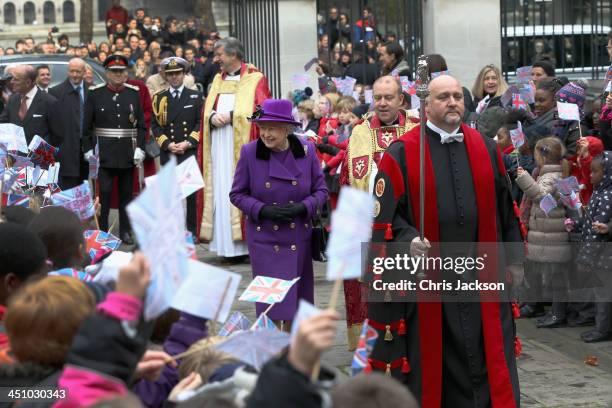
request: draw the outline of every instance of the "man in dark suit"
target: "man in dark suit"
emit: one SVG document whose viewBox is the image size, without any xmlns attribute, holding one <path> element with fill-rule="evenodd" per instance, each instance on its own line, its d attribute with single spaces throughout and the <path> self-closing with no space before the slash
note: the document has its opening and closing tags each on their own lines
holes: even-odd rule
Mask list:
<svg viewBox="0 0 612 408">
<path fill-rule="evenodd" d="M 200 92 L 189 89 L 184 86 L 183 82 L 189 63 L 182 58 L 172 57 L 164 61 L 161 67 L 170 85 L 169 89 L 156 93 L 153 98 L 153 108 L 154 116 L 151 122 L 152 133 L 160 147 L 161 152 L 160 157 L 161 163 L 165 164 L 169 159 L 171 155 L 176 155 L 178 164 L 196 154 L 200 138 L 200 122 L 203 98 Z M 196 195 L 187 196 L 187 229 L 196 237 L 197 222 L 196 209 Z"/>
<path fill-rule="evenodd" d="M 68 78 L 63 82 L 50 89 L 49 93 L 56 98 L 61 109 L 58 113 L 57 118 L 61 124 L 63 139 L 59 154 L 60 168 L 60 176 L 59 185 L 64 190 L 77 186 L 84 180 L 88 178 L 88 164 L 84 159 L 82 146 L 83 130 L 84 106 L 87 96 L 86 84 L 83 79 L 85 72 L 85 62 L 80 58 L 74 58 L 69 61 L 68 68 Z"/>
<path fill-rule="evenodd" d="M 11 123 L 23 127 L 28 145 L 36 134 L 54 146 L 59 147 L 62 141 L 61 130 L 58 121 L 53 119 L 57 111 L 56 98 L 38 89 L 36 85 L 36 71 L 31 65 L 19 65 L 11 68 L 11 83 L 14 94 L 9 98 L 7 106 L 0 115 L 0 123 Z"/>
<path fill-rule="evenodd" d="M 134 243 L 130 235 L 130 226 L 126 208 L 132 197 L 134 166 L 141 166 L 145 157 L 144 146 L 146 127 L 139 95 L 139 87 L 126 83 L 128 76 L 128 60 L 122 55 L 111 55 L 105 61 L 107 83 L 91 87 L 85 105 L 83 149 L 87 160 L 92 154 L 97 143 L 99 150 L 99 169 L 98 178 L 100 189 L 101 214 L 99 218 L 100 229 L 108 232 L 108 219 L 111 203 L 111 196 L 115 176 L 118 181 L 119 205 L 119 225 L 120 237 L 125 244 L 130 245 Z"/>
</svg>

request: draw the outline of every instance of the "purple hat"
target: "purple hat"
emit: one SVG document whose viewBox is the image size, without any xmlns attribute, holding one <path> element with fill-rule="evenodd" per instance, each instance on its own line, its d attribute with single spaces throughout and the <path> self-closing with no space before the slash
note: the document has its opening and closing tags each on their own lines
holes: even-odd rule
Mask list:
<svg viewBox="0 0 612 408">
<path fill-rule="evenodd" d="M 298 126 L 301 124 L 295 121 L 292 114 L 292 104 L 289 100 L 277 99 L 268 99 L 263 102 L 263 106 L 258 106 L 256 110 L 249 119 L 252 122 L 258 123 L 261 122 L 267 122 L 286 123 Z"/>
</svg>

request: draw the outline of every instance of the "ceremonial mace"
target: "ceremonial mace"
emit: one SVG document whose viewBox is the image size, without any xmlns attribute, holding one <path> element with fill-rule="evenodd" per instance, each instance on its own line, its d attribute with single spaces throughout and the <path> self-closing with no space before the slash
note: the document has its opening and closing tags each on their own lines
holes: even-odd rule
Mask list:
<svg viewBox="0 0 612 408">
<path fill-rule="evenodd" d="M 429 94 L 428 86 L 429 80 L 429 75 L 426 57 L 423 55 L 418 58 L 417 69 L 417 86 L 416 93 L 420 101 L 419 113 L 420 119 L 419 159 L 419 194 L 419 219 L 420 241 L 424 240 L 425 206 L 425 173 L 424 165 L 425 161 L 425 141 L 426 129 L 425 106 L 426 99 Z"/>
<path fill-rule="evenodd" d="M 416 93 L 420 101 L 419 111 L 420 123 L 419 150 L 419 227 L 420 241 L 424 242 L 425 214 L 425 146 L 426 124 L 425 103 L 426 99 L 429 94 L 428 86 L 429 80 L 429 75 L 426 57 L 423 55 L 418 58 L 417 69 L 417 86 Z M 421 268 L 417 274 L 418 279 L 423 280 L 427 277 L 423 268 Z"/>
</svg>

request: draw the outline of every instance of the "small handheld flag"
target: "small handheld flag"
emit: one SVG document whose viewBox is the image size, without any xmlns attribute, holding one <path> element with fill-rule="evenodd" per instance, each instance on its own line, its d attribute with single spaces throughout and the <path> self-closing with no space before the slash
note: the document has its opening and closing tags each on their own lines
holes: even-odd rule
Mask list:
<svg viewBox="0 0 612 408">
<path fill-rule="evenodd" d="M 62 206 L 72 211 L 76 214 L 83 220 L 93 217 L 95 213 L 94 204 L 91 196 L 89 184 L 85 181 L 80 185 L 71 189 L 65 190 L 52 195 L 51 199 L 54 205 Z"/>
<path fill-rule="evenodd" d="M 559 102 L 557 102 L 557 109 L 559 118 L 565 120 L 571 120 L 580 121 L 580 114 L 578 104 Z"/>
<path fill-rule="evenodd" d="M 357 347 L 354 354 L 351 366 L 352 377 L 358 374 L 368 367 L 368 359 L 378 337 L 378 332 L 368 324 L 368 320 L 366 319 L 363 324 L 362 330 L 359 338 Z"/>
<path fill-rule="evenodd" d="M 300 279 L 299 277 L 289 281 L 265 276 L 257 276 L 249 285 L 242 294 L 238 300 L 271 304 L 281 302 L 294 284 Z"/>
<path fill-rule="evenodd" d="M 548 194 L 544 196 L 540 202 L 540 207 L 544 213 L 548 216 L 551 211 L 555 208 L 557 207 L 557 202 L 552 195 Z"/>
</svg>

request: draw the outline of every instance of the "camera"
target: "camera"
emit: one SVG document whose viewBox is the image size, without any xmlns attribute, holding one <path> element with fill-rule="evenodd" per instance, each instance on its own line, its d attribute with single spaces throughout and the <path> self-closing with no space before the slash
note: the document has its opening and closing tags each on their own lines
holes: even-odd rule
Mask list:
<svg viewBox="0 0 612 408">
<path fill-rule="evenodd" d="M 59 32 L 59 28 L 57 26 L 53 26 L 51 29 L 52 34 L 53 33 L 55 33 Z"/>
</svg>

